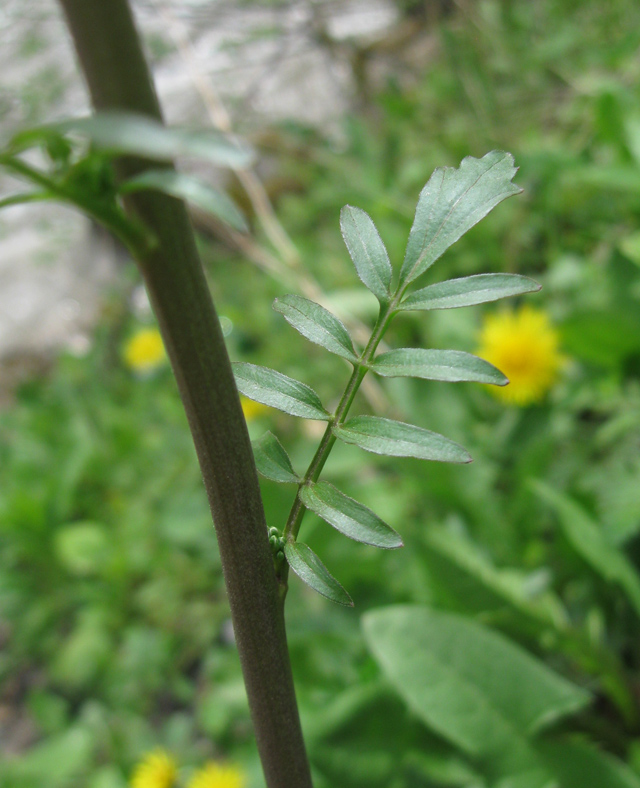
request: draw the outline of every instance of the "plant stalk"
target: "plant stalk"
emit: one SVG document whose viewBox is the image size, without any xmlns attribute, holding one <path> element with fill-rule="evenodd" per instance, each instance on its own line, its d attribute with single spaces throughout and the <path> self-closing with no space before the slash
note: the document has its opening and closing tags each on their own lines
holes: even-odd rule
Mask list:
<svg viewBox="0 0 640 788">
<path fill-rule="evenodd" d="M 216 529 L 238 651 L 242 665 L 253 723 L 268 788 L 311 788 L 312 782 L 300 725 L 286 639 L 283 610 L 268 541 L 266 524 L 250 442 L 218 319 L 195 246 L 184 203 L 153 191 L 128 195 L 125 204 L 127 213 L 141 220 L 158 239 L 158 245 L 137 258 L 170 359 L 191 428 Z M 127 0 L 60 0 L 96 110 L 117 110 L 140 113 L 161 121 L 161 112 Z M 145 169 L 147 163 L 130 158 L 121 162 L 120 177 L 130 177 Z"/>
</svg>

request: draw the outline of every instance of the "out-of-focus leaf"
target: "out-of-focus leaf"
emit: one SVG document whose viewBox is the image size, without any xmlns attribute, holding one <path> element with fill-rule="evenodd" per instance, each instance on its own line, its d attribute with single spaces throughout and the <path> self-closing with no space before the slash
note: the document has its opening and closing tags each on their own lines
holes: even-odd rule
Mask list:
<svg viewBox="0 0 640 788">
<path fill-rule="evenodd" d="M 238 390 L 248 398 L 283 411 L 291 415 L 309 419 L 322 420 L 328 420 L 329 415 L 323 407 L 318 395 L 308 386 L 269 368 L 243 362 L 234 362 L 232 365 Z"/>
<path fill-rule="evenodd" d="M 493 301 L 507 297 L 538 291 L 542 288 L 538 283 L 528 277 L 512 274 L 481 274 L 472 276 L 440 282 L 421 289 L 411 294 L 399 305 L 398 309 L 421 311 L 436 309 L 445 309 L 470 306 Z"/>
<path fill-rule="evenodd" d="M 275 435 L 268 431 L 260 438 L 252 442 L 256 466 L 259 473 L 267 478 L 280 483 L 296 483 L 300 481 L 293 468 L 288 454 Z"/>
<path fill-rule="evenodd" d="M 505 375 L 490 363 L 467 352 L 414 348 L 404 348 L 389 351 L 376 357 L 371 364 L 371 369 L 379 375 L 387 377 L 413 377 L 432 380 L 454 382 L 467 381 L 498 385 L 505 385 L 509 382 Z"/>
<path fill-rule="evenodd" d="M 578 710 L 589 702 L 588 694 L 559 676 L 502 636 L 466 618 L 415 606 L 395 606 L 368 612 L 363 618 L 363 628 L 368 645 L 386 676 L 411 709 L 431 728 L 470 755 L 494 760 L 502 774 L 517 774 L 533 783 L 544 770 L 531 746 L 530 739 L 542 729 L 561 717 Z"/>
<path fill-rule="evenodd" d="M 307 545 L 299 542 L 286 542 L 284 550 L 286 559 L 294 572 L 308 585 L 319 593 L 332 601 L 345 606 L 353 606 L 353 601 L 341 584 L 332 576 L 318 557 Z"/>
<path fill-rule="evenodd" d="M 231 199 L 225 194 L 196 178 L 190 175 L 169 169 L 154 169 L 146 171 L 122 184 L 119 190 L 123 194 L 144 190 L 156 190 L 168 195 L 184 200 L 206 212 L 210 213 L 237 230 L 243 232 L 248 230 L 245 218 Z"/>
<path fill-rule="evenodd" d="M 301 487 L 299 497 L 303 504 L 339 531 L 354 540 L 385 549 L 397 548 L 403 546 L 400 536 L 373 512 L 365 506 L 344 494 L 326 481 Z"/>
<path fill-rule="evenodd" d="M 73 119 L 49 126 L 52 130 L 64 133 L 73 132 L 88 136 L 96 147 L 117 154 L 133 155 L 155 160 L 170 161 L 179 156 L 189 156 L 204 159 L 219 165 L 234 168 L 242 168 L 249 165 L 253 157 L 251 150 L 237 139 L 214 129 L 194 130 L 179 128 L 169 128 L 149 117 L 137 114 L 110 111 L 99 113 L 93 116 Z"/>
<path fill-rule="evenodd" d="M 437 168 L 420 194 L 400 276 L 401 285 L 405 285 L 413 281 L 423 273 L 456 241 L 487 214 L 494 207 L 506 198 L 519 193 L 521 189 L 511 182 L 516 173 L 512 155 L 501 151 L 492 151 L 480 159 L 469 157 L 465 158 L 458 169 L 450 167 Z"/>
<path fill-rule="evenodd" d="M 341 209 L 340 220 L 343 238 L 361 280 L 372 293 L 383 303 L 389 301 L 392 270 L 387 251 L 372 220 L 367 213 L 358 208 L 347 205 Z"/>
<path fill-rule="evenodd" d="M 561 741 L 545 742 L 541 743 L 538 748 L 544 760 L 557 778 L 562 788 L 640 788 L 640 778 L 619 760 L 598 750 L 584 741 L 565 739 Z"/>
<path fill-rule="evenodd" d="M 373 453 L 390 456 L 413 457 L 420 459 L 459 463 L 471 462 L 471 458 L 466 449 L 448 438 L 420 427 L 392 420 L 370 416 L 358 416 L 348 420 L 345 424 L 334 426 L 333 431 L 338 438 L 346 443 L 353 444 Z"/>
<path fill-rule="evenodd" d="M 357 363 L 357 356 L 347 329 L 341 321 L 325 308 L 314 302 L 299 296 L 290 294 L 274 300 L 274 309 L 282 314 L 288 322 L 306 338 L 353 363 Z"/>
<path fill-rule="evenodd" d="M 640 617 L 640 577 L 632 564 L 621 551 L 607 541 L 601 529 L 585 512 L 581 507 L 568 497 L 540 481 L 536 481 L 533 488 L 541 498 L 552 507 L 558 516 L 560 524 L 567 539 L 575 551 L 601 576 L 607 581 L 615 583 L 623 589 L 635 611 Z"/>
<path fill-rule="evenodd" d="M 0 209 L 14 205 L 46 200 L 51 198 L 50 194 L 46 192 L 30 192 L 28 193 L 16 193 L 0 200 Z"/>
</svg>

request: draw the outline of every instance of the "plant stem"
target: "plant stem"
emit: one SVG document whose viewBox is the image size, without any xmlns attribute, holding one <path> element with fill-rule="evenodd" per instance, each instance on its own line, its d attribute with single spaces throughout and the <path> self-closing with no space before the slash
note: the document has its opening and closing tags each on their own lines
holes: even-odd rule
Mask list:
<svg viewBox="0 0 640 788">
<path fill-rule="evenodd" d="M 183 202 L 152 191 L 129 195 L 124 205 L 128 214 L 140 219 L 158 239 L 158 245 L 137 259 L 155 311 L 189 421 L 214 520 L 236 639 L 260 755 L 268 788 L 311 788 L 312 784 L 299 719 L 286 640 L 283 608 L 273 567 L 265 519 L 251 447 L 217 314 L 211 299 Z M 137 112 L 161 120 L 161 112 L 127 0 L 61 0 L 95 109 Z M 146 162 L 129 158 L 120 164 L 120 177 L 132 176 L 146 169 Z"/>
</svg>

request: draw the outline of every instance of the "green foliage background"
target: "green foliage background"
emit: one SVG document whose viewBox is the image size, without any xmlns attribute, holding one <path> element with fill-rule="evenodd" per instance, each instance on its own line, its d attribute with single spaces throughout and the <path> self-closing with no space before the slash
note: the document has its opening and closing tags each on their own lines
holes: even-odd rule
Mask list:
<svg viewBox="0 0 640 788">
<path fill-rule="evenodd" d="M 528 301 L 549 312 L 561 333 L 568 368 L 543 404 L 525 409 L 504 408 L 480 386 L 394 379 L 383 382 L 390 415 L 446 434 L 469 448 L 475 463 L 458 466 L 374 457 L 347 446 L 335 446 L 325 477 L 372 508 L 401 534 L 406 548 L 392 553 L 350 543 L 309 513 L 303 535 L 355 599 L 355 610 L 339 609 L 292 580 L 287 613 L 294 672 L 318 788 L 430 788 L 534 785 L 502 780 L 480 756 L 469 755 L 403 702 L 403 690 L 384 673 L 363 634 L 361 617 L 383 606 L 417 604 L 487 625 L 593 696 L 592 703 L 554 725 L 554 739 L 536 744 L 561 776 L 563 788 L 640 785 L 640 677 L 638 569 L 640 558 L 640 10 L 636 3 L 503 0 L 466 6 L 434 24 L 434 55 L 421 78 L 408 87 L 393 78 L 342 126 L 340 141 L 290 124 L 269 135 L 278 175 L 269 183 L 281 219 L 322 288 L 365 322 L 375 318 L 375 303 L 358 282 L 339 233 L 339 209 L 348 202 L 373 216 L 396 266 L 402 257 L 418 192 L 433 169 L 497 147 L 514 153 L 524 194 L 508 201 L 457 243 L 434 267 L 430 281 L 490 271 L 527 274 L 545 288 Z M 61 357 L 49 376 L 23 384 L 13 405 L 0 413 L 0 698 L 11 725 L 26 724 L 38 737 L 25 750 L 2 756 L 0 782 L 2 788 L 121 788 L 141 753 L 162 745 L 188 767 L 214 755 L 241 762 L 256 788 L 261 781 L 206 500 L 176 388 L 168 370 L 138 378 L 121 363 L 120 345 L 137 324 L 115 301 L 87 358 Z M 292 289 L 209 238 L 200 239 L 214 298 L 228 323 L 231 358 L 274 367 L 313 386 L 324 401 L 333 401 L 348 375 L 343 362 L 298 338 L 270 303 Z M 474 349 L 482 314 L 496 308 L 491 306 L 404 316 L 390 329 L 389 345 Z M 318 441 L 312 425 L 272 411 L 249 423 L 253 438 L 272 428 L 300 467 L 305 467 Z M 269 525 L 281 527 L 293 493 L 265 480 L 263 490 Z M 401 655 L 421 647 L 400 631 Z M 588 742 L 619 760 L 596 759 Z"/>
</svg>

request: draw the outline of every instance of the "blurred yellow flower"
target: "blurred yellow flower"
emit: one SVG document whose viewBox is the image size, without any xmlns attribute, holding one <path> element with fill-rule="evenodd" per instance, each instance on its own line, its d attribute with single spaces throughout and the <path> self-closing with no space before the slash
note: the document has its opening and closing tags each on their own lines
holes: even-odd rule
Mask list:
<svg viewBox="0 0 640 788">
<path fill-rule="evenodd" d="M 131 788 L 173 788 L 177 773 L 177 766 L 175 762 L 168 753 L 162 750 L 156 750 L 145 755 L 141 762 L 136 767 L 130 781 Z"/>
<path fill-rule="evenodd" d="M 554 383 L 565 359 L 559 351 L 559 335 L 550 322 L 546 312 L 525 306 L 518 310 L 489 314 L 485 319 L 480 335 L 480 345 L 477 354 L 501 370 L 511 382 L 505 387 L 491 387 L 492 393 L 509 404 L 524 406 L 541 400 Z"/>
<path fill-rule="evenodd" d="M 165 362 L 166 354 L 160 333 L 156 328 L 141 329 L 127 341 L 124 347 L 124 360 L 128 367 L 138 372 L 149 372 Z"/>
<path fill-rule="evenodd" d="M 229 765 L 224 765 L 211 760 L 202 768 L 196 772 L 188 783 L 186 788 L 243 788 L 246 783 L 243 772 L 237 767 Z"/>
<path fill-rule="evenodd" d="M 249 399 L 241 395 L 240 399 L 242 408 L 246 421 L 249 422 L 254 420 L 268 411 L 268 407 L 265 405 Z"/>
</svg>

